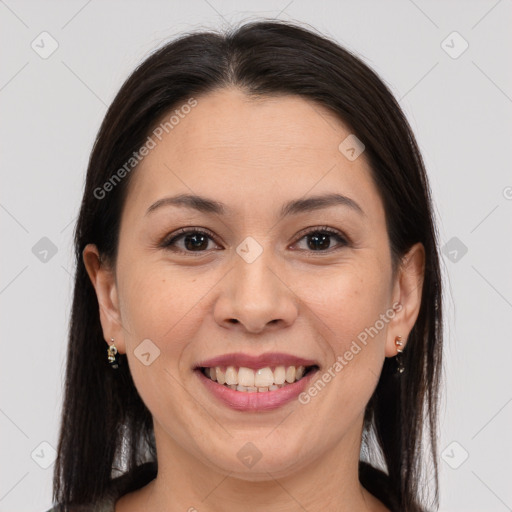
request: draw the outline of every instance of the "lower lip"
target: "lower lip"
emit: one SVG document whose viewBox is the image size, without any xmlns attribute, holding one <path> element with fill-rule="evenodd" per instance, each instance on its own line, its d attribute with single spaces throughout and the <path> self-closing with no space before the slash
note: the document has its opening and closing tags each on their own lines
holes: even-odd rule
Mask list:
<svg viewBox="0 0 512 512">
<path fill-rule="evenodd" d="M 210 392 L 218 399 L 226 405 L 233 409 L 240 411 L 264 411 L 276 409 L 296 399 L 304 390 L 318 371 L 318 369 L 311 371 L 304 377 L 298 381 L 294 382 L 276 390 L 264 392 L 241 392 L 220 384 L 205 376 L 200 369 L 195 370 L 198 374 L 201 381 Z"/>
</svg>

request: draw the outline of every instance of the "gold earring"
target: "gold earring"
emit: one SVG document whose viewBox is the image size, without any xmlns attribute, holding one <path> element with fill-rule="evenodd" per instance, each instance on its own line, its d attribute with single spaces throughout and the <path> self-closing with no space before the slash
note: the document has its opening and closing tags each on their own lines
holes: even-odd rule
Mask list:
<svg viewBox="0 0 512 512">
<path fill-rule="evenodd" d="M 113 369 L 118 369 L 119 365 L 119 358 L 117 348 L 115 347 L 114 340 L 115 339 L 111 338 L 112 345 L 109 346 L 107 350 L 108 361 Z"/>
<path fill-rule="evenodd" d="M 403 373 L 405 369 L 402 359 L 403 348 L 402 348 L 404 344 L 401 336 L 396 336 L 395 341 L 395 345 L 397 348 L 397 354 L 396 358 L 397 362 L 397 373 Z"/>
</svg>

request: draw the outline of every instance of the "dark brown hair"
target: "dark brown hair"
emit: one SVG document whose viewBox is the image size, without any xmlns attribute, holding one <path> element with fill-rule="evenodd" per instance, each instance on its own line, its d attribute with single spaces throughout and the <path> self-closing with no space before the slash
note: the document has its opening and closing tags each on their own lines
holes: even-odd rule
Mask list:
<svg viewBox="0 0 512 512">
<path fill-rule="evenodd" d="M 428 481 L 422 476 L 427 465 L 432 466 L 433 506 L 438 505 L 437 448 L 436 442 L 438 395 L 441 364 L 442 332 L 441 285 L 437 237 L 427 176 L 414 135 L 398 103 L 381 79 L 357 57 L 328 38 L 294 24 L 274 21 L 250 22 L 224 34 L 206 31 L 184 35 L 155 51 L 126 80 L 107 112 L 96 139 L 89 162 L 83 199 L 75 233 L 76 270 L 65 382 L 65 394 L 54 479 L 54 501 L 62 505 L 88 503 L 104 496 L 115 471 L 128 472 L 147 461 L 156 460 L 152 418 L 134 386 L 125 355 L 121 355 L 121 367 L 115 372 L 108 366 L 105 342 L 100 322 L 98 301 L 82 260 L 82 252 L 88 243 L 95 243 L 105 261 L 116 262 L 121 212 L 132 170 L 101 199 L 96 192 L 143 145 L 155 122 L 182 102 L 222 87 L 235 86 L 252 96 L 279 94 L 298 95 L 329 108 L 364 144 L 372 175 L 383 201 L 393 262 L 398 265 L 412 244 L 421 241 L 427 254 L 420 312 L 403 354 L 406 371 L 397 378 L 395 374 L 395 360 L 387 357 L 375 392 L 366 408 L 364 444 L 370 462 L 382 472 L 362 461 L 360 467 L 360 481 L 369 491 L 395 501 L 401 512 L 424 511 L 427 504 L 421 493 Z M 422 448 L 425 438 L 428 457 L 424 457 Z"/>
</svg>

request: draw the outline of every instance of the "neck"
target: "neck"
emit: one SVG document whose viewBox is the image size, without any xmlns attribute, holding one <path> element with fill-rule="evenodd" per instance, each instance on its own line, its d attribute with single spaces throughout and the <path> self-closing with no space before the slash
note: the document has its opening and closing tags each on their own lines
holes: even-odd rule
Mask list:
<svg viewBox="0 0 512 512">
<path fill-rule="evenodd" d="M 370 511 L 374 512 L 387 510 L 379 501 L 362 487 L 358 478 L 358 469 L 362 423 L 344 436 L 338 443 L 312 461 L 305 462 L 294 460 L 285 469 L 280 466 L 279 471 L 270 470 L 272 461 L 266 461 L 266 465 L 257 462 L 249 472 L 227 471 L 215 465 L 215 461 L 203 460 L 187 451 L 164 431 L 155 420 L 154 424 L 158 458 L 158 476 L 140 492 L 138 504 L 143 504 L 145 509 L 158 511 L 223 512 L 227 510 L 239 511 L 249 509 L 254 512 L 275 511 L 283 512 L 305 510 L 312 512 L 329 510 L 339 512 Z M 238 459 L 232 467 L 241 468 Z"/>
</svg>

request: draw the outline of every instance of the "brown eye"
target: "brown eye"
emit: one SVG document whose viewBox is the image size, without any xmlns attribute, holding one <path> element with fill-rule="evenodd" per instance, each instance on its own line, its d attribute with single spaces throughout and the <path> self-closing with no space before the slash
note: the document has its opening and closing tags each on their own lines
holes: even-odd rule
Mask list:
<svg viewBox="0 0 512 512">
<path fill-rule="evenodd" d="M 314 252 L 325 252 L 332 248 L 332 238 L 338 242 L 338 246 L 344 246 L 348 245 L 346 238 L 339 232 L 330 228 L 324 227 L 322 228 L 316 228 L 308 232 L 302 236 L 301 240 L 306 239 L 307 241 L 305 250 L 308 250 Z"/>
<path fill-rule="evenodd" d="M 184 228 L 170 237 L 161 244 L 162 247 L 183 252 L 204 252 L 208 250 L 209 242 L 211 241 L 215 242 L 212 236 L 207 232 L 203 230 L 193 229 L 186 229 Z M 177 244 L 181 241 L 181 245 Z"/>
</svg>

